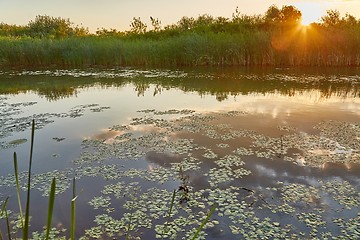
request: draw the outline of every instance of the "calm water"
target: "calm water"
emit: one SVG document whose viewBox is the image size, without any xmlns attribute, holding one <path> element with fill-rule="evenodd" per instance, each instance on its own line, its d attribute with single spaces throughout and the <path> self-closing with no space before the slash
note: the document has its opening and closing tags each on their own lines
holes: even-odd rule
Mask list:
<svg viewBox="0 0 360 240">
<path fill-rule="evenodd" d="M 71 183 L 74 176 L 77 180 L 77 238 L 123 239 L 127 233 L 133 238 L 152 239 L 171 236 L 176 239 L 191 237 L 213 204 L 218 206 L 201 234 L 207 239 L 268 238 L 322 238 L 336 236 L 347 238 L 360 238 L 359 224 L 360 194 L 360 69 L 239 69 L 233 68 L 169 69 L 110 69 L 23 71 L 0 71 L 0 205 L 10 195 L 8 209 L 12 210 L 11 219 L 15 219 L 18 209 L 13 174 L 13 151 L 18 153 L 20 177 L 24 189 L 29 157 L 31 119 L 36 120 L 31 207 L 31 230 L 41 232 L 45 224 L 50 181 L 55 176 L 58 184 L 53 224 L 58 230 L 66 229 L 60 236 L 69 236 Z M 7 234 L 5 219 L 0 219 L 2 235 Z M 173 190 L 177 190 L 171 213 L 170 208 Z M 163 230 L 166 224 L 172 232 Z"/>
</svg>

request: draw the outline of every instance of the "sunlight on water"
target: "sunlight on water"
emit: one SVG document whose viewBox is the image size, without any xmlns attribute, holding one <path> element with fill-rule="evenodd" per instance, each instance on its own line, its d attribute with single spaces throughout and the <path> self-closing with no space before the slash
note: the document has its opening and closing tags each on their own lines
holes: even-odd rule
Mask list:
<svg viewBox="0 0 360 240">
<path fill-rule="evenodd" d="M 271 238 L 308 238 L 333 235 L 338 237 L 357 236 L 352 230 L 356 224 L 359 210 L 360 128 L 360 79 L 355 70 L 345 69 L 341 72 L 318 73 L 318 69 L 298 72 L 285 69 L 205 69 L 156 70 L 120 69 L 90 70 L 4 71 L 0 73 L 0 181 L 0 207 L 7 195 L 14 196 L 12 155 L 15 150 L 18 154 L 21 185 L 25 184 L 29 144 L 29 121 L 36 119 L 33 188 L 33 208 L 39 216 L 46 215 L 46 209 L 39 207 L 46 204 L 48 192 L 47 186 L 52 177 L 58 178 L 58 197 L 63 201 L 71 198 L 71 180 L 75 175 L 82 192 L 78 215 L 88 217 L 79 224 L 78 237 L 84 236 L 88 239 L 117 237 L 121 238 L 131 222 L 135 222 L 133 234 L 143 233 L 150 239 L 158 239 L 167 217 L 173 189 L 177 190 L 172 226 L 178 237 L 185 237 L 201 223 L 197 216 L 204 216 L 213 203 L 219 204 L 214 217 L 209 222 L 208 229 L 203 232 L 210 239 L 230 239 L 239 237 L 261 239 L 267 228 L 272 227 Z M 63 206 L 54 212 L 59 232 L 68 225 L 69 213 Z M 34 217 L 33 228 L 41 232 L 45 223 Z M 0 222 L 0 230 L 4 229 L 3 222 Z M 9 207 L 16 212 L 16 206 Z"/>
</svg>

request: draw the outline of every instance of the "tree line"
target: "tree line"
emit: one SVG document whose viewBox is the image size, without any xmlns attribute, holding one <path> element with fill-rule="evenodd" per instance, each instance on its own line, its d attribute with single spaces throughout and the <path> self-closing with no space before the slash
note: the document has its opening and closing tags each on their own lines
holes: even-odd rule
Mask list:
<svg viewBox="0 0 360 240">
<path fill-rule="evenodd" d="M 343 16 L 336 10 L 328 10 L 319 23 L 313 23 L 306 27 L 301 25 L 302 13 L 296 7 L 289 5 L 278 7 L 272 4 L 263 15 L 245 15 L 237 8 L 230 18 L 216 17 L 206 14 L 196 17 L 183 17 L 176 23 L 162 27 L 159 19 L 150 16 L 150 27 L 138 17 L 131 20 L 128 31 L 119 31 L 115 29 L 99 29 L 94 33 L 90 33 L 88 29 L 82 26 L 74 25 L 70 20 L 59 17 L 38 16 L 25 26 L 12 25 L 0 23 L 0 40 L 6 45 L 16 45 L 13 55 L 0 46 L 0 65 L 10 65 L 16 61 L 23 65 L 27 65 L 26 49 L 17 49 L 26 46 L 33 49 L 42 44 L 46 49 L 41 51 L 51 51 L 45 56 L 39 55 L 34 59 L 39 59 L 38 65 L 46 65 L 50 54 L 59 60 L 51 59 L 52 64 L 65 66 L 74 65 L 108 65 L 110 61 L 117 65 L 286 65 L 297 66 L 301 65 L 332 66 L 349 65 L 360 66 L 360 20 L 349 14 Z M 121 52 L 104 55 L 97 53 L 105 48 Z M 70 42 L 78 45 L 79 49 L 69 46 Z M 16 52 L 22 56 L 16 57 Z"/>
</svg>

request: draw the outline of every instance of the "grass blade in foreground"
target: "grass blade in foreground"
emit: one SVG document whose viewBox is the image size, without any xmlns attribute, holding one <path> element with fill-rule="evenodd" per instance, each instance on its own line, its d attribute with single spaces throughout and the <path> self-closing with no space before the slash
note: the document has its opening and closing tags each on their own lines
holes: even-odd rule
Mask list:
<svg viewBox="0 0 360 240">
<path fill-rule="evenodd" d="M 167 233 L 168 229 L 168 224 L 170 220 L 172 211 L 174 204 L 175 197 L 176 193 L 176 191 L 174 188 L 171 201 L 170 206 L 168 217 L 163 230 L 163 235 L 165 230 Z"/>
<path fill-rule="evenodd" d="M 46 236 L 46 240 L 50 239 L 49 238 L 49 237 L 51 226 L 52 217 L 53 213 L 54 202 L 55 196 L 56 180 L 57 179 L 53 178 L 51 186 L 50 194 L 49 199 L 48 214 L 47 225 Z"/>
<path fill-rule="evenodd" d="M 75 230 L 76 212 L 76 206 L 75 202 L 77 198 L 76 194 L 76 190 L 75 177 L 73 179 L 73 194 L 71 202 L 71 240 L 75 240 Z"/>
<path fill-rule="evenodd" d="M 29 164 L 28 179 L 27 192 L 26 209 L 25 218 L 25 222 L 23 230 L 23 240 L 27 240 L 28 239 L 29 227 L 29 219 L 30 201 L 30 191 L 31 173 L 32 160 L 33 152 L 34 137 L 35 125 L 35 121 L 33 120 L 32 122 L 31 139 L 30 155 Z"/>
<path fill-rule="evenodd" d="M 18 176 L 19 176 L 18 173 L 17 156 L 16 152 L 14 152 L 14 168 L 16 184 L 16 189 L 18 202 L 19 208 L 19 212 L 21 223 L 22 229 L 24 229 L 24 219 L 22 209 L 21 199 L 21 195 L 19 183 Z"/>
<path fill-rule="evenodd" d="M 0 216 L 4 214 L 5 212 L 5 216 L 7 225 L 8 236 L 8 239 L 11 240 L 11 232 L 10 227 L 9 220 L 7 212 L 6 207 L 9 197 L 7 197 L 2 207 L 0 214 Z M 0 239 L 2 240 L 3 238 L 2 239 L 1 230 L 0 232 Z"/>
<path fill-rule="evenodd" d="M 199 234 L 202 229 L 210 218 L 214 212 L 216 208 L 216 205 L 213 205 L 210 210 L 206 217 L 203 221 L 202 223 L 197 230 L 194 235 L 192 239 L 193 240 L 195 240 Z"/>
</svg>

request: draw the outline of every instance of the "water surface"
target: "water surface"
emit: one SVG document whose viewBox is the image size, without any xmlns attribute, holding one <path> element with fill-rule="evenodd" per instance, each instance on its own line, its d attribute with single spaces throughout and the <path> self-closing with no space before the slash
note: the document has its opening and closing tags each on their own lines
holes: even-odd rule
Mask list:
<svg viewBox="0 0 360 240">
<path fill-rule="evenodd" d="M 31 213 L 35 214 L 31 223 L 31 230 L 41 232 L 45 223 L 47 199 L 51 178 L 56 177 L 58 185 L 53 226 L 59 230 L 68 229 L 58 235 L 68 236 L 72 178 L 76 176 L 79 195 L 77 202 L 77 238 L 121 238 L 128 233 L 133 238 L 145 236 L 149 239 L 172 237 L 178 239 L 191 237 L 214 203 L 217 208 L 202 234 L 206 239 L 231 238 L 310 238 L 335 236 L 349 238 L 359 238 L 360 136 L 360 85 L 359 68 L 342 69 L 256 69 L 220 68 L 174 69 L 109 69 L 18 71 L 4 71 L 0 73 L 0 190 L 0 204 L 10 195 L 9 209 L 17 213 L 17 206 L 13 174 L 13 151 L 18 153 L 20 175 L 24 188 L 30 148 L 30 121 L 35 118 L 36 128 Z M 173 190 L 176 190 L 174 207 L 169 212 Z M 1 231 L 5 233 L 5 221 L 1 220 Z"/>
</svg>

